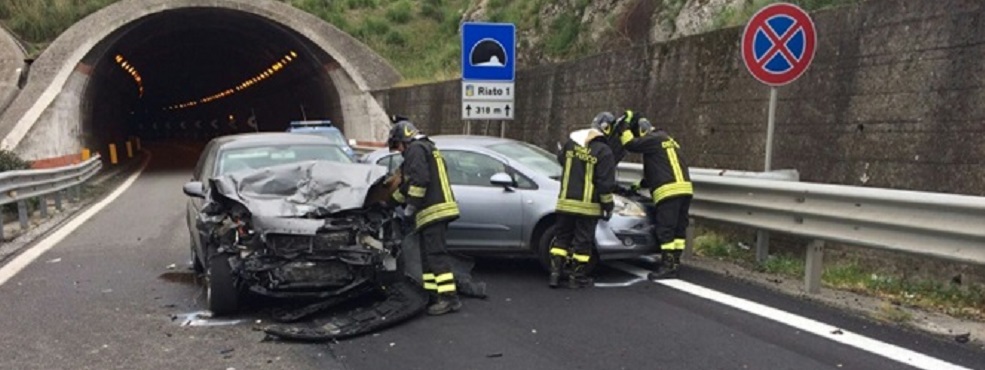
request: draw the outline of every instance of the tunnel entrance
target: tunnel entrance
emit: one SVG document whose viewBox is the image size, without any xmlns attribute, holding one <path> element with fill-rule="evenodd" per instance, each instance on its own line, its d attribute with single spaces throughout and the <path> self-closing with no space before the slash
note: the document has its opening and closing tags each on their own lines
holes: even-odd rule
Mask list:
<svg viewBox="0 0 985 370">
<path fill-rule="evenodd" d="M 378 141 L 385 137 L 389 123 L 386 113 L 370 93 L 393 86 L 401 78 L 394 68 L 365 45 L 319 18 L 275 0 L 121 0 L 85 18 L 56 39 L 34 64 L 27 84 L 0 119 L 1 147 L 14 150 L 29 160 L 78 157 L 83 148 L 105 154 L 110 143 L 120 146 L 128 137 L 137 136 L 144 141 L 165 140 L 193 140 L 199 142 L 222 135 L 251 132 L 284 131 L 292 120 L 331 120 L 349 139 Z"/>
<path fill-rule="evenodd" d="M 162 12 L 144 18 L 116 31 L 89 54 L 83 61 L 93 65 L 89 82 L 84 90 L 81 132 L 85 145 L 97 145 L 106 140 L 118 141 L 128 136 L 138 136 L 145 140 L 176 139 L 205 139 L 228 134 L 259 131 L 285 131 L 290 121 L 308 119 L 330 119 L 344 131 L 345 121 L 341 111 L 340 95 L 328 73 L 328 68 L 338 64 L 333 58 L 293 30 L 256 15 L 228 9 L 187 8 Z"/>
</svg>

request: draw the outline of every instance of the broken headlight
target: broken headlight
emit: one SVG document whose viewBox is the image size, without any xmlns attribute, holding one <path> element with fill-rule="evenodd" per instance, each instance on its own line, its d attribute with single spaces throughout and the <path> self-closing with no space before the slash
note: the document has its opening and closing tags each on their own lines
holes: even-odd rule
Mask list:
<svg viewBox="0 0 985 370">
<path fill-rule="evenodd" d="M 642 205 L 628 198 L 618 195 L 614 195 L 613 198 L 614 204 L 613 213 L 626 217 L 646 217 L 646 213 Z"/>
</svg>

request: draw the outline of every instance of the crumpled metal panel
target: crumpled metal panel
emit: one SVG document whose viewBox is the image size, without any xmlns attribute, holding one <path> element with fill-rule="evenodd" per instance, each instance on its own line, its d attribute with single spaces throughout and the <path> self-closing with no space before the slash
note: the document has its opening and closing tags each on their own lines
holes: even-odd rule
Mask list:
<svg viewBox="0 0 985 370">
<path fill-rule="evenodd" d="M 285 165 L 269 167 L 258 170 L 235 172 L 209 180 L 211 190 L 243 205 L 253 214 L 270 218 L 301 217 L 316 215 L 326 215 L 341 211 L 364 207 L 368 195 L 377 181 L 387 174 L 386 168 L 378 165 L 324 161 L 309 161 Z"/>
</svg>

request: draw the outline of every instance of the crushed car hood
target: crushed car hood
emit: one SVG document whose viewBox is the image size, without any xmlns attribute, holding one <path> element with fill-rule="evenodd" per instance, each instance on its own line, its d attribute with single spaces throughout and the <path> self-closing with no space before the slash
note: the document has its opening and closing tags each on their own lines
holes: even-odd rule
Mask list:
<svg viewBox="0 0 985 370">
<path fill-rule="evenodd" d="M 326 215 L 342 211 L 361 208 L 365 206 L 367 198 L 387 172 L 385 167 L 371 164 L 334 162 L 326 161 L 310 161 L 270 167 L 252 171 L 240 171 L 214 178 L 209 180 L 211 191 L 224 197 L 241 204 L 256 216 L 287 218 L 306 217 L 312 215 Z"/>
</svg>

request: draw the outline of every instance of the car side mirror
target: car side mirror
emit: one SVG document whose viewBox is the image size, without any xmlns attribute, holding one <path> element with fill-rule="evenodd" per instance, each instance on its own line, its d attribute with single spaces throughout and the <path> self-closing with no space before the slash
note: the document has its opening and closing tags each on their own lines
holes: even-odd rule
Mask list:
<svg viewBox="0 0 985 370">
<path fill-rule="evenodd" d="M 506 173 L 500 172 L 492 175 L 489 182 L 493 185 L 501 186 L 508 189 L 512 187 L 516 186 L 514 179 Z"/>
<path fill-rule="evenodd" d="M 200 198 L 205 199 L 203 184 L 204 183 L 196 181 L 192 181 L 187 183 L 183 187 L 183 191 L 187 196 L 192 197 Z"/>
</svg>

